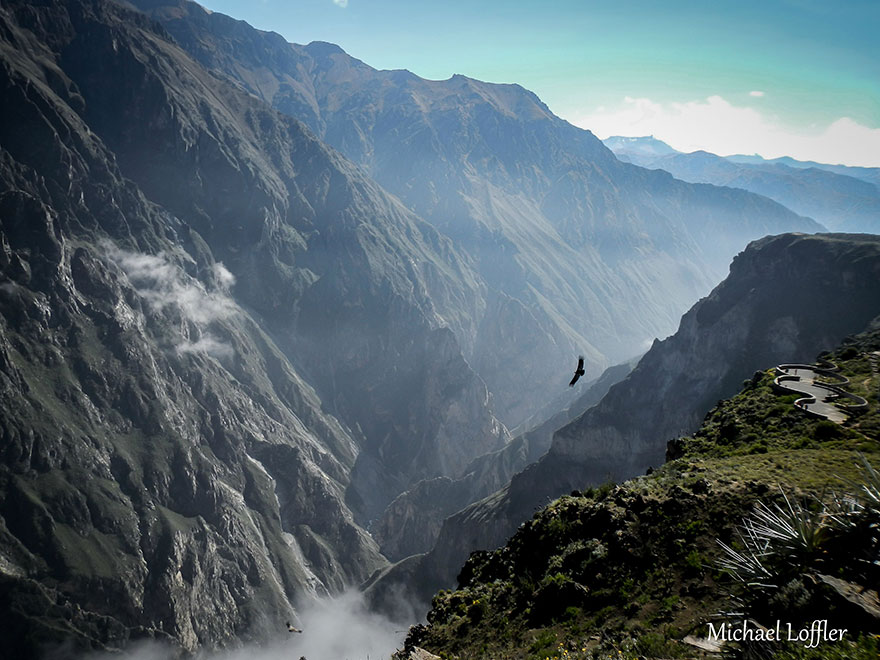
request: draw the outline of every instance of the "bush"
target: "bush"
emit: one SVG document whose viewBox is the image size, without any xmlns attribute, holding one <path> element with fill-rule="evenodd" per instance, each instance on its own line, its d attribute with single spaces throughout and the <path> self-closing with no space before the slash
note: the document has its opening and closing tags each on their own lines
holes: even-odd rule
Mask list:
<svg viewBox="0 0 880 660">
<path fill-rule="evenodd" d="M 813 437 L 819 441 L 826 441 L 840 438 L 843 434 L 839 425 L 829 420 L 821 420 L 816 425 L 813 432 Z"/>
</svg>

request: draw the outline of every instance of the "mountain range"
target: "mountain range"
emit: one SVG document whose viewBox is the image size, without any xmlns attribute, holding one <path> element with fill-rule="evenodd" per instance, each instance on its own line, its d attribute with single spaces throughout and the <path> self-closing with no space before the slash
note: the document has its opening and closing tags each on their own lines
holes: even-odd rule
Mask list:
<svg viewBox="0 0 880 660">
<path fill-rule="evenodd" d="M 684 181 L 734 187 L 766 196 L 799 213 L 815 219 L 833 231 L 877 233 L 880 229 L 880 168 L 847 167 L 800 161 L 789 158 L 766 160 L 758 156 L 737 156 L 721 157 L 705 151 L 681 153 L 654 137 L 628 138 L 614 136 L 603 141 L 620 159 L 653 169 L 661 169 Z"/>
<path fill-rule="evenodd" d="M 784 231 L 816 231 L 819 225 L 794 216 L 765 199 L 728 190 L 683 185 L 659 174 L 622 164 L 595 136 L 558 118 L 534 94 L 517 85 L 488 84 L 458 74 L 445 81 L 428 81 L 405 71 L 377 71 L 333 45 L 320 42 L 301 47 L 185 0 L 133 2 L 156 19 L 194 59 L 277 109 L 305 122 L 317 136 L 338 150 L 466 253 L 486 285 L 486 312 L 472 336 L 460 337 L 468 360 L 492 392 L 497 416 L 512 429 L 560 389 L 557 364 L 568 364 L 572 355 L 585 354 L 590 378 L 646 349 L 654 337 L 668 335 L 689 305 L 723 277 L 729 260 L 751 239 Z M 654 292 L 664 290 L 662 305 Z"/>
<path fill-rule="evenodd" d="M 373 594 L 386 593 L 403 573 L 427 585 L 482 540 L 470 531 L 451 537 L 461 519 L 499 531 L 569 482 L 629 474 L 661 461 L 667 434 L 694 421 L 713 386 L 712 371 L 701 372 L 713 349 L 734 366 L 720 375 L 719 394 L 746 367 L 743 344 L 713 337 L 735 319 L 749 343 L 765 339 L 789 356 L 856 328 L 875 302 L 867 282 L 876 276 L 875 243 L 854 237 L 806 238 L 823 226 L 762 196 L 731 188 L 685 182 L 620 160 L 594 136 L 561 120 L 527 89 L 458 77 L 429 82 L 404 71 L 378 71 L 324 42 L 301 46 L 185 1 L 13 0 L 0 5 L 0 502 L 0 609 L 5 617 L 4 646 L 19 657 L 36 657 L 52 644 L 112 650 L 144 637 L 165 640 L 189 652 L 272 637 L 315 599 L 369 581 Z M 682 338 L 656 342 L 632 373 L 632 359 L 674 329 L 680 315 L 723 276 L 729 262 L 751 240 L 782 232 L 802 232 L 755 244 L 734 261 L 731 279 L 681 322 L 708 343 L 681 372 L 702 374 L 704 393 L 637 447 L 634 430 L 617 430 L 628 449 L 623 459 L 597 448 L 594 473 L 577 472 L 590 455 L 572 448 L 611 410 L 633 410 L 615 401 L 646 384 L 653 396 L 632 424 L 653 424 L 668 388 L 656 386 L 666 355 L 691 351 Z M 576 355 L 586 355 L 589 386 L 567 389 Z M 802 295 L 828 306 L 828 315 L 806 314 Z M 766 302 L 794 290 L 790 306 Z M 748 306 L 748 286 L 759 291 L 755 308 Z M 486 506 L 488 501 L 507 502 L 505 514 Z"/>
<path fill-rule="evenodd" d="M 464 357 L 491 392 L 493 415 L 514 432 L 526 431 L 553 404 L 565 409 L 575 400 L 558 373 L 576 354 L 586 355 L 588 377 L 598 377 L 607 366 L 625 361 L 646 350 L 653 338 L 668 335 L 685 309 L 724 275 L 729 259 L 751 239 L 770 233 L 819 230 L 820 224 L 795 216 L 764 198 L 727 188 L 685 185 L 666 176 L 623 164 L 592 135 L 559 119 L 533 94 L 517 85 L 492 85 L 457 75 L 446 81 L 427 81 L 405 71 L 377 71 L 327 42 L 298 46 L 185 0 L 138 2 L 133 3 L 157 20 L 194 59 L 284 113 L 295 116 L 448 238 L 486 286 L 471 325 L 456 332 Z M 363 519 L 378 520 L 382 535 L 396 537 L 409 522 L 390 511 L 382 514 L 390 496 L 364 510 Z M 501 483 L 512 474 L 509 451 L 496 455 L 502 469 L 491 468 Z M 461 486 L 464 492 L 448 493 L 447 502 L 470 500 L 477 491 Z M 360 456 L 363 464 L 382 462 L 372 447 Z M 420 549 L 434 540 L 430 535 L 413 546 Z M 486 467 L 464 472 L 487 475 Z M 484 489 L 496 482 L 479 477 Z M 530 450 L 540 454 L 547 445 Z"/>
</svg>

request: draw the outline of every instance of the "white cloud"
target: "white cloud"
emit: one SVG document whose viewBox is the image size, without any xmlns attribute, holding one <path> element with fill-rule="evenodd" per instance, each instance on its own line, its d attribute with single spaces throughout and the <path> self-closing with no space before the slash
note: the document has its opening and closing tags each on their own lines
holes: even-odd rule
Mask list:
<svg viewBox="0 0 880 660">
<path fill-rule="evenodd" d="M 348 7 L 348 0 L 333 0 L 333 3 L 338 6 L 344 8 Z"/>
<path fill-rule="evenodd" d="M 225 290 L 230 289 L 235 283 L 235 277 L 225 266 L 222 262 L 216 262 L 212 268 L 215 278 L 221 287 Z"/>
<path fill-rule="evenodd" d="M 880 129 L 867 127 L 847 117 L 843 117 L 824 127 L 798 128 L 786 125 L 776 117 L 768 116 L 752 107 L 734 105 L 717 94 L 703 100 L 680 103 L 659 103 L 650 99 L 626 97 L 617 108 L 598 109 L 592 113 L 572 117 L 572 123 L 592 131 L 602 138 L 613 135 L 632 136 L 653 135 L 679 150 L 688 152 L 702 149 L 721 155 L 758 153 L 768 159 L 783 156 L 828 163 L 880 167 Z"/>
<path fill-rule="evenodd" d="M 195 342 L 185 338 L 176 348 L 179 354 L 201 352 L 220 357 L 231 355 L 233 348 L 212 335 L 207 329 L 211 323 L 228 318 L 237 311 L 237 306 L 225 292 L 234 284 L 235 277 L 219 262 L 213 265 L 214 276 L 222 290 L 208 291 L 201 282 L 189 276 L 163 253 L 152 255 L 124 250 L 108 241 L 104 245 L 107 256 L 120 267 L 133 287 L 152 309 L 162 311 L 168 307 L 177 308 L 183 318 L 195 325 L 199 335 Z"/>
<path fill-rule="evenodd" d="M 198 353 L 206 353 L 218 358 L 227 358 L 232 356 L 234 352 L 230 344 L 219 339 L 210 333 L 206 333 L 195 342 L 185 341 L 176 347 L 177 354 Z"/>
<path fill-rule="evenodd" d="M 750 97 L 755 97 L 760 98 L 765 96 L 765 92 L 757 90 L 754 90 L 749 92 Z"/>
</svg>

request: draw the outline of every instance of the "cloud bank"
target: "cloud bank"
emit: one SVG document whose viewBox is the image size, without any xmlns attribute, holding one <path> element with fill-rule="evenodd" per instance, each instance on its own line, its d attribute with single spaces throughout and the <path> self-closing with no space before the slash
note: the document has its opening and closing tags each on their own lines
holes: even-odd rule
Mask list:
<svg viewBox="0 0 880 660">
<path fill-rule="evenodd" d="M 828 125 L 799 129 L 781 123 L 777 118 L 768 116 L 754 107 L 734 105 L 723 97 L 717 95 L 701 100 L 679 103 L 660 103 L 647 98 L 626 97 L 617 108 L 599 108 L 592 113 L 572 117 L 572 123 L 592 131 L 602 139 L 611 135 L 634 136 L 653 135 L 681 151 L 689 152 L 703 149 L 723 156 L 737 154 L 759 154 L 766 158 L 789 156 L 801 160 L 811 160 L 825 163 L 872 167 L 880 166 L 880 128 L 866 127 L 847 117 L 840 118 Z M 749 95 L 759 99 L 765 92 L 752 91 Z"/>
</svg>

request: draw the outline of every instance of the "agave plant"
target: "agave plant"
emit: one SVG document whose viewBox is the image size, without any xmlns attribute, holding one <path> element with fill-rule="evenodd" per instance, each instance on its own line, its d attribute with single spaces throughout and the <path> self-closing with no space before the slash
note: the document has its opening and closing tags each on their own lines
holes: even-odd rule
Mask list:
<svg viewBox="0 0 880 660">
<path fill-rule="evenodd" d="M 862 480 L 853 484 L 856 495 L 852 497 L 854 501 L 845 505 L 835 516 L 840 532 L 840 545 L 843 550 L 851 555 L 855 570 L 864 584 L 880 584 L 880 474 L 871 464 L 864 455 L 860 455 L 862 466 Z"/>
<path fill-rule="evenodd" d="M 863 465 L 863 470 L 864 478 L 861 487 L 863 495 L 866 501 L 866 506 L 872 509 L 875 513 L 880 511 L 880 473 L 870 463 L 864 455 L 860 455 Z"/>
<path fill-rule="evenodd" d="M 784 504 L 774 503 L 769 506 L 763 502 L 758 503 L 750 516 L 744 518 L 738 534 L 739 545 L 744 549 L 737 550 L 719 540 L 717 541 L 724 552 L 718 563 L 721 567 L 749 586 L 774 587 L 782 564 L 788 569 L 802 566 L 812 561 L 817 561 L 822 552 L 823 545 L 832 533 L 832 521 L 825 506 L 820 506 L 815 510 L 798 500 L 793 500 L 782 490 Z M 814 504 L 821 504 L 817 497 L 812 499 Z M 782 570 L 786 574 L 791 570 Z"/>
<path fill-rule="evenodd" d="M 781 491 L 785 504 L 774 503 L 771 507 L 762 502 L 758 502 L 751 518 L 744 519 L 744 524 L 756 538 L 764 540 L 778 554 L 785 551 L 790 555 L 810 557 L 819 554 L 832 529 L 827 509 L 818 498 L 812 498 L 817 510 L 812 510 L 801 500 L 792 501 L 785 492 Z"/>
<path fill-rule="evenodd" d="M 758 502 L 752 513 L 745 517 L 738 531 L 736 548 L 718 540 L 723 553 L 716 564 L 751 589 L 774 589 L 808 573 L 841 572 L 864 583 L 872 583 L 880 572 L 880 475 L 865 457 L 861 456 L 863 478 L 858 482 L 850 482 L 850 493 L 835 493 L 828 497 L 811 496 L 806 499 L 794 498 L 781 489 L 782 501 L 770 504 Z"/>
<path fill-rule="evenodd" d="M 762 558 L 768 554 L 765 549 L 756 548 L 752 542 L 746 542 L 740 535 L 740 543 L 745 549 L 741 552 L 719 540 L 717 542 L 725 553 L 717 562 L 720 567 L 730 573 L 740 581 L 750 586 L 769 587 L 774 586 L 762 583 L 762 579 L 772 578 L 773 574 L 762 562 Z"/>
</svg>

